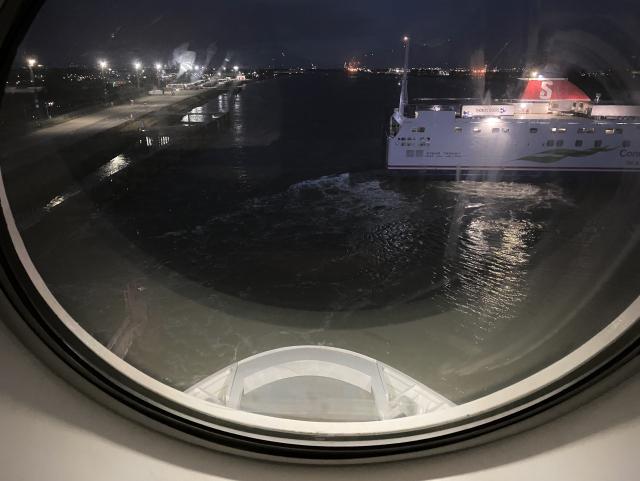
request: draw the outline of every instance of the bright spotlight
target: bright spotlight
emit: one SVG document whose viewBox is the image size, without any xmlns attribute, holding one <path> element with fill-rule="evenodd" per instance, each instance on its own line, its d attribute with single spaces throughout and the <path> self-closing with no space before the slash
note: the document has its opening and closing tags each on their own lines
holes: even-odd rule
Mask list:
<svg viewBox="0 0 640 481">
<path fill-rule="evenodd" d="M 106 67 L 107 63 L 104 61 L 100 61 L 100 65 L 102 68 Z"/>
<path fill-rule="evenodd" d="M 36 61 L 32 59 L 29 59 L 28 61 L 28 65 L 31 67 L 33 67 L 35 65 Z"/>
<path fill-rule="evenodd" d="M 134 64 L 136 69 L 139 69 L 140 67 L 140 63 L 137 62 Z"/>
<path fill-rule="evenodd" d="M 406 35 L 404 38 L 404 41 L 408 41 L 409 39 Z"/>
<path fill-rule="evenodd" d="M 161 70 L 162 66 L 161 64 L 156 64 L 156 68 L 159 70 Z"/>
</svg>

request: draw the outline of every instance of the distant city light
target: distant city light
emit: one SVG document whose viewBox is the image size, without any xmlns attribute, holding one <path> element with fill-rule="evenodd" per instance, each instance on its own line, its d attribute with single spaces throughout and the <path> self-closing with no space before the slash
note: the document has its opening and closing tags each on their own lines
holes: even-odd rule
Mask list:
<svg viewBox="0 0 640 481">
<path fill-rule="evenodd" d="M 140 63 L 137 62 L 134 64 L 136 69 L 139 69 L 140 67 Z"/>
<path fill-rule="evenodd" d="M 106 67 L 107 63 L 104 61 L 100 61 L 100 65 L 102 69 L 103 68 Z"/>
<path fill-rule="evenodd" d="M 236 72 L 237 70 L 238 72 L 239 68 L 238 66 L 234 66 L 233 68 Z"/>
<path fill-rule="evenodd" d="M 156 64 L 156 69 L 160 70 L 162 67 L 162 65 L 160 64 Z"/>
<path fill-rule="evenodd" d="M 534 77 L 538 76 L 538 72 L 536 71 L 534 71 L 533 74 Z"/>
<path fill-rule="evenodd" d="M 28 61 L 28 65 L 31 67 L 33 67 L 35 65 L 36 61 L 32 59 L 29 59 Z"/>
<path fill-rule="evenodd" d="M 409 40 L 407 36 L 405 36 L 404 39 L 404 41 L 408 41 Z"/>
</svg>

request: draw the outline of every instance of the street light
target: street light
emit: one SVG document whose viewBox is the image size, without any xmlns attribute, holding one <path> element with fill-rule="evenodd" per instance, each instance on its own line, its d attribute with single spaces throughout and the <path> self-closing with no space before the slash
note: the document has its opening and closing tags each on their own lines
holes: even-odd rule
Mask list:
<svg viewBox="0 0 640 481">
<path fill-rule="evenodd" d="M 48 102 L 44 104 L 47 112 L 47 117 L 50 118 L 51 118 L 50 114 L 49 113 L 48 107 L 51 107 L 55 105 L 55 103 L 53 102 Z"/>
<path fill-rule="evenodd" d="M 141 64 L 137 62 L 133 65 L 135 65 L 136 73 L 137 83 L 137 87 L 140 88 L 139 73 L 140 65 Z"/>
<path fill-rule="evenodd" d="M 162 65 L 158 63 L 159 64 L 156 64 L 157 73 L 158 87 L 160 88 L 161 75 Z M 163 92 L 164 94 L 164 89 Z"/>
<path fill-rule="evenodd" d="M 100 61 L 99 64 L 100 64 L 103 81 L 103 86 L 104 90 L 105 100 L 106 102 L 107 90 L 106 86 L 105 67 L 107 66 L 107 62 L 103 61 Z"/>
<path fill-rule="evenodd" d="M 32 59 L 29 59 L 28 62 L 28 67 L 29 65 L 31 84 L 33 89 L 34 99 L 36 109 L 39 109 L 39 102 L 35 85 L 35 79 L 33 69 L 34 64 L 35 66 L 36 60 Z M 38 117 L 37 113 L 40 111 L 36 110 L 36 121 Z"/>
</svg>

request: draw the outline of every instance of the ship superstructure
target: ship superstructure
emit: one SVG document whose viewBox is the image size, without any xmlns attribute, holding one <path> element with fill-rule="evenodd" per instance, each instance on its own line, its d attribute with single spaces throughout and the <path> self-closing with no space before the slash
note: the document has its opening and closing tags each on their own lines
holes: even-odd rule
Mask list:
<svg viewBox="0 0 640 481">
<path fill-rule="evenodd" d="M 409 44 L 407 48 L 400 106 L 393 113 L 388 135 L 387 168 L 393 170 L 419 171 L 440 176 L 454 176 L 466 178 L 491 178 L 512 177 L 506 174 L 535 175 L 546 173 L 587 172 L 615 172 L 640 171 L 640 106 L 602 103 L 599 98 L 593 101 L 576 86 L 564 78 L 526 78 L 527 85 L 521 98 L 516 100 L 496 100 L 488 104 L 472 99 L 416 99 L 408 102 L 407 80 Z"/>
</svg>

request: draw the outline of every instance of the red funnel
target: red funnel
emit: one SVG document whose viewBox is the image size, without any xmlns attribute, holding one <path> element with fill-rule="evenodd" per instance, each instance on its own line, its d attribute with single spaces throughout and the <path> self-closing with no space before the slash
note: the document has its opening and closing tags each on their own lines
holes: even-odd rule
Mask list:
<svg viewBox="0 0 640 481">
<path fill-rule="evenodd" d="M 566 79 L 548 79 L 523 79 L 529 81 L 521 100 L 526 101 L 539 101 L 566 100 L 590 101 L 590 98 L 580 89 Z"/>
</svg>

